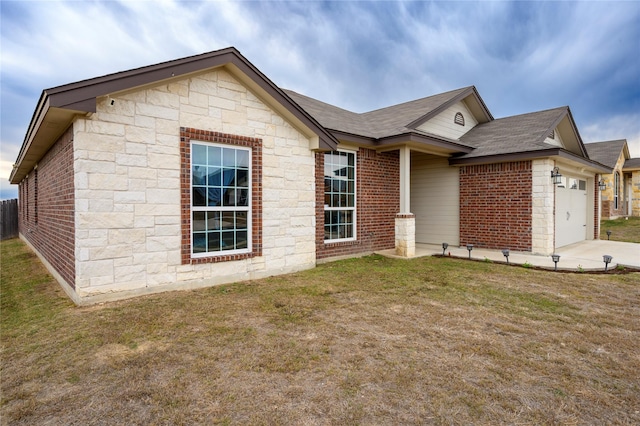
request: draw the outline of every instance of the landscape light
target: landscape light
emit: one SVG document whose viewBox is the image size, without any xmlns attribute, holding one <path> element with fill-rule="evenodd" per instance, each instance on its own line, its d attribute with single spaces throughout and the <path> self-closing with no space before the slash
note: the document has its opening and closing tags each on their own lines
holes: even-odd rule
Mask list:
<svg viewBox="0 0 640 426">
<path fill-rule="evenodd" d="M 612 233 L 612 231 L 611 230 L 607 230 L 606 232 L 608 239 L 609 240 L 610 240 L 610 236 Z"/>
<path fill-rule="evenodd" d="M 467 244 L 467 246 L 466 247 L 469 253 L 469 259 L 471 259 L 471 252 L 473 248 L 473 244 Z"/>
<path fill-rule="evenodd" d="M 558 254 L 552 254 L 551 256 L 553 261 L 555 265 L 554 270 L 557 271 L 557 263 L 558 263 L 560 259 L 560 255 Z"/>
<path fill-rule="evenodd" d="M 443 253 L 443 257 L 445 255 L 445 251 L 448 247 L 448 243 L 444 242 L 442 244 Z"/>
<path fill-rule="evenodd" d="M 503 256 L 506 258 L 508 265 L 509 263 L 509 255 L 510 253 L 508 247 L 507 249 L 503 249 L 502 252 Z"/>
<path fill-rule="evenodd" d="M 605 271 L 606 273 L 608 269 L 608 265 L 612 260 L 612 256 L 608 255 L 603 255 L 603 260 L 605 264 Z"/>
</svg>

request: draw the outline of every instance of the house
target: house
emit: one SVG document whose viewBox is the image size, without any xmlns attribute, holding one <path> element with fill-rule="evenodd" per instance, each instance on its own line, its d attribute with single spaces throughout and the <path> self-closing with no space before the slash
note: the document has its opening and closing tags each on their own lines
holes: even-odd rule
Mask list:
<svg viewBox="0 0 640 426">
<path fill-rule="evenodd" d="M 568 106 L 495 120 L 474 86 L 468 87 L 361 114 L 348 111 L 278 87 L 235 49 L 229 48 L 44 90 L 37 105 L 9 181 L 19 185 L 21 235 L 77 304 L 85 304 L 168 290 L 195 288 L 286 273 L 314 267 L 319 261 L 395 248 L 398 255 L 412 257 L 416 243 L 461 245 L 469 243 L 488 248 L 503 248 L 549 254 L 560 246 L 598 237 L 598 179 L 612 169 L 589 159 Z"/>
<path fill-rule="evenodd" d="M 632 158 L 625 161 L 623 168 L 623 171 L 628 190 L 628 195 L 627 199 L 629 203 L 628 210 L 628 214 L 632 216 L 640 217 L 640 158 Z"/>
<path fill-rule="evenodd" d="M 626 139 L 589 143 L 585 145 L 590 158 L 612 169 L 611 173 L 601 175 L 601 183 L 603 187 L 601 190 L 601 212 L 602 218 L 609 219 L 614 219 L 619 217 L 631 215 L 631 173 L 626 173 L 623 171 L 626 161 L 630 160 L 630 155 Z"/>
</svg>

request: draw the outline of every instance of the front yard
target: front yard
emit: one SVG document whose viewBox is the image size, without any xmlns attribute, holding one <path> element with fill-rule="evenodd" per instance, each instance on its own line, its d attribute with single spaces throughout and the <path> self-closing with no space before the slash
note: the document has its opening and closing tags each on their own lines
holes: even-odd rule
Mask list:
<svg viewBox="0 0 640 426">
<path fill-rule="evenodd" d="M 611 231 L 610 240 L 636 243 L 640 243 L 640 217 L 630 217 L 626 218 L 622 218 L 611 220 L 602 220 L 600 228 L 600 239 L 604 240 L 608 240 L 607 230 Z"/>
<path fill-rule="evenodd" d="M 75 307 L 23 243 L 16 239 L 2 242 L 1 313 L 2 394 L 0 418 L 3 424 L 288 424 L 640 424 L 640 273 L 617 275 L 562 274 L 503 265 L 446 258 L 422 258 L 409 261 L 372 256 L 325 264 L 306 272 L 195 291 L 173 292 L 89 307 Z"/>
</svg>

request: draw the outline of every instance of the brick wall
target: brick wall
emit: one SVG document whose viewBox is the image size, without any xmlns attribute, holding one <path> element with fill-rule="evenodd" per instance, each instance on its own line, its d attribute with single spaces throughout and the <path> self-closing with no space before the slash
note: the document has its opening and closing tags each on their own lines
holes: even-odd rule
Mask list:
<svg viewBox="0 0 640 426">
<path fill-rule="evenodd" d="M 32 170 L 21 184 L 19 193 L 21 209 L 20 220 L 20 232 L 51 265 L 71 287 L 75 287 L 75 250 L 74 227 L 74 183 L 73 160 L 73 135 L 71 126 L 56 142 L 40 161 L 36 170 Z"/>
<path fill-rule="evenodd" d="M 372 252 L 376 250 L 393 249 L 395 245 L 395 218 L 399 210 L 399 158 L 398 151 L 379 153 L 373 150 L 361 148 L 357 153 L 356 184 L 357 197 L 356 214 L 356 225 L 357 239 L 353 241 L 324 244 L 324 153 L 316 153 L 316 254 L 318 259 Z"/>
<path fill-rule="evenodd" d="M 530 160 L 517 162 L 483 165 L 463 166 L 460 170 L 460 245 L 473 244 L 477 247 L 496 249 L 508 248 L 520 251 L 532 251 L 532 164 Z"/>
</svg>

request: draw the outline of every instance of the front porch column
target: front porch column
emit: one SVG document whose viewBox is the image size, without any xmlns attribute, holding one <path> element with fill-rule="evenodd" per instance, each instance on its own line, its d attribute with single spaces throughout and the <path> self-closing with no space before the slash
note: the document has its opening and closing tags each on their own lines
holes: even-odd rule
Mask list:
<svg viewBox="0 0 640 426">
<path fill-rule="evenodd" d="M 405 257 L 413 257 L 415 254 L 415 216 L 410 211 L 410 191 L 411 151 L 407 146 L 400 148 L 400 212 L 396 215 L 395 222 L 395 249 L 397 255 Z"/>
</svg>

